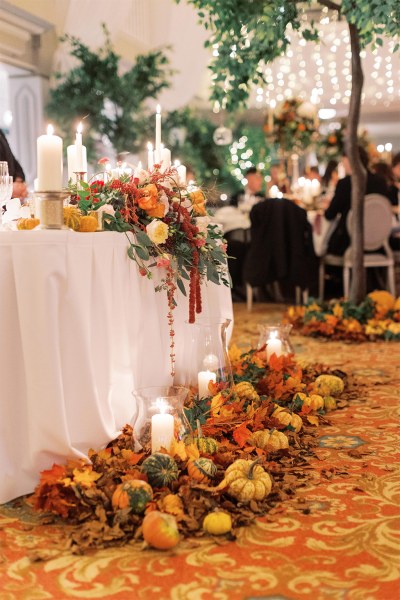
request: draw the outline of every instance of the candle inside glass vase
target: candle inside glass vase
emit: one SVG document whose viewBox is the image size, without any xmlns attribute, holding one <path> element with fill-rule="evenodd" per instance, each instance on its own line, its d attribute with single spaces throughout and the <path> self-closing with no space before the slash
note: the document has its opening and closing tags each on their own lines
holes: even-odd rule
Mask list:
<svg viewBox="0 0 400 600">
<path fill-rule="evenodd" d="M 154 405 L 154 410 L 157 412 L 151 418 L 151 441 L 152 453 L 159 451 L 162 448 L 169 450 L 174 437 L 174 418 L 172 414 L 169 414 L 170 406 L 163 398 L 158 398 Z"/>
<path fill-rule="evenodd" d="M 272 355 L 275 354 L 279 358 L 282 354 L 282 344 L 281 340 L 277 338 L 277 331 L 272 331 L 271 334 L 266 346 L 267 360 L 269 362 Z"/>
</svg>

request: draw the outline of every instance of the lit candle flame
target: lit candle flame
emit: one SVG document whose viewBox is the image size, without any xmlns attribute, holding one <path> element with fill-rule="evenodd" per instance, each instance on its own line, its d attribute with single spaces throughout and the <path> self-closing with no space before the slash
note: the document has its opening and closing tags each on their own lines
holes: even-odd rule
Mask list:
<svg viewBox="0 0 400 600">
<path fill-rule="evenodd" d="M 179 164 L 181 164 L 179 160 L 175 160 L 174 162 L 174 166 L 177 167 L 181 165 Z"/>
<path fill-rule="evenodd" d="M 151 142 L 149 142 L 148 141 L 147 146 L 148 151 L 152 151 L 153 150 L 153 146 Z"/>
<path fill-rule="evenodd" d="M 161 414 L 164 414 L 168 412 L 170 408 L 169 404 L 163 399 L 162 398 L 158 398 L 153 405 L 152 408 Z"/>
<path fill-rule="evenodd" d="M 161 112 L 161 107 L 158 103 L 156 109 L 157 114 L 160 114 Z"/>
<path fill-rule="evenodd" d="M 77 133 L 82 133 L 83 128 L 82 123 L 83 122 L 80 122 L 77 127 Z"/>
<path fill-rule="evenodd" d="M 270 338 L 268 339 L 273 340 L 277 338 L 277 333 L 276 331 L 272 331 L 270 334 Z"/>
<path fill-rule="evenodd" d="M 54 128 L 50 123 L 47 127 L 47 135 L 53 135 L 54 133 Z"/>
</svg>

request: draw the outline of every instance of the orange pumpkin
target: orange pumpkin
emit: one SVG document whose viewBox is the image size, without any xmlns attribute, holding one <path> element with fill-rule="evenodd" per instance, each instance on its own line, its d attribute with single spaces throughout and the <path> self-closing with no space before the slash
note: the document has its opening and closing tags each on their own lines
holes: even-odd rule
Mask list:
<svg viewBox="0 0 400 600">
<path fill-rule="evenodd" d="M 160 550 L 166 550 L 175 547 L 179 541 L 179 535 L 177 523 L 175 517 L 169 514 L 163 513 L 159 511 L 153 511 L 145 515 L 142 525 L 143 539 L 151 546 Z"/>
<path fill-rule="evenodd" d="M 91 216 L 82 216 L 81 218 L 79 231 L 82 232 L 94 232 L 96 231 L 98 226 L 98 222 L 96 218 Z"/>
<path fill-rule="evenodd" d="M 129 508 L 132 513 L 139 514 L 143 513 L 147 505 L 153 498 L 153 491 L 150 485 L 144 481 L 135 479 L 129 479 L 118 485 L 113 494 L 112 499 L 112 505 L 115 510 Z"/>
<path fill-rule="evenodd" d="M 31 230 L 38 226 L 40 224 L 40 220 L 35 218 L 19 218 L 17 222 L 17 229 L 20 230 Z"/>
</svg>

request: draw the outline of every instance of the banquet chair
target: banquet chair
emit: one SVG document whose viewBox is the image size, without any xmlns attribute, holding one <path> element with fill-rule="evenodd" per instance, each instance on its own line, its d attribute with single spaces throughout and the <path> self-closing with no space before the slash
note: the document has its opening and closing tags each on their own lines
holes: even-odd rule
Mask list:
<svg viewBox="0 0 400 600">
<path fill-rule="evenodd" d="M 387 267 L 387 288 L 395 296 L 394 256 L 389 244 L 389 238 L 392 226 L 392 210 L 389 200 L 381 194 L 367 194 L 364 199 L 364 268 L 379 267 Z M 326 265 L 343 267 L 343 289 L 345 298 L 349 296 L 350 286 L 350 272 L 353 267 L 351 243 L 344 256 L 337 256 L 328 254 L 320 258 L 319 275 L 319 297 L 322 301 L 324 297 L 325 271 Z M 350 235 L 352 215 L 350 210 L 347 220 L 347 228 Z M 382 247 L 385 254 L 378 252 Z"/>
<path fill-rule="evenodd" d="M 271 286 L 276 298 L 281 296 L 281 284 L 289 284 L 294 286 L 296 290 L 296 302 L 307 301 L 310 276 L 315 258 L 312 239 L 312 230 L 307 218 L 306 211 L 287 199 L 283 198 L 262 200 L 252 208 L 250 215 L 251 226 L 250 233 L 251 240 L 245 263 L 244 278 L 246 285 L 246 297 L 248 310 L 252 309 L 254 287 Z"/>
</svg>

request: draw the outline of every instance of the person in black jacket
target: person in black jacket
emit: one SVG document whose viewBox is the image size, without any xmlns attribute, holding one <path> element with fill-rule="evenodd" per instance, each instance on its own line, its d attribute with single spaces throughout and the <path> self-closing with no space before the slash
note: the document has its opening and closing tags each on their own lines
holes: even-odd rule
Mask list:
<svg viewBox="0 0 400 600">
<path fill-rule="evenodd" d="M 13 197 L 23 198 L 27 196 L 27 188 L 25 182 L 25 174 L 20 164 L 14 156 L 8 142 L 6 137 L 0 128 L 0 161 L 6 161 L 8 164 L 9 175 L 13 177 L 14 184 L 13 185 Z"/>
<path fill-rule="evenodd" d="M 342 256 L 350 244 L 350 238 L 347 229 L 346 223 L 348 214 L 351 208 L 351 168 L 347 157 L 344 153 L 342 160 L 344 166 L 347 174 L 344 178 L 338 181 L 333 198 L 329 206 L 325 212 L 325 218 L 329 221 L 333 220 L 340 214 L 340 219 L 328 242 L 328 254 Z M 372 173 L 368 170 L 368 155 L 364 148 L 359 147 L 359 151 L 361 162 L 367 170 L 367 177 L 366 194 L 375 193 L 381 194 L 389 198 L 388 188 L 386 182 L 380 177 Z"/>
<path fill-rule="evenodd" d="M 263 179 L 262 174 L 258 171 L 256 167 L 250 167 L 245 173 L 245 178 L 247 181 L 245 189 L 241 190 L 232 196 L 229 204 L 239 208 L 244 212 L 249 213 L 254 204 L 265 198 L 265 195 L 261 192 L 263 184 Z"/>
</svg>

